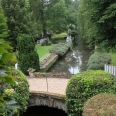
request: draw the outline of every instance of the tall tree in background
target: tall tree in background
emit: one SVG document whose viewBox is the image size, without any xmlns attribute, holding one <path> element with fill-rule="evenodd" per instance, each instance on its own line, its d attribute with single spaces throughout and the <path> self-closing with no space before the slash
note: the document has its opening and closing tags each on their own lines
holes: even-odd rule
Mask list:
<svg viewBox="0 0 116 116">
<path fill-rule="evenodd" d="M 99 48 L 106 51 L 116 51 L 116 22 L 115 24 L 116 16 L 116 1 L 108 0 L 109 1 L 104 0 L 100 1 L 102 0 L 93 1 L 93 0 L 86 1 L 88 0 L 80 0 L 79 9 L 82 12 L 79 12 L 81 17 L 83 17 L 83 28 L 87 30 L 83 31 L 83 35 L 86 37 L 87 41 L 90 46 L 96 45 Z M 83 12 L 84 14 L 80 13 Z M 82 26 L 79 27 L 82 28 Z M 84 11 L 83 9 L 84 7 Z"/>
<path fill-rule="evenodd" d="M 0 10 L 0 39 L 6 38 L 8 35 L 8 31 L 7 20 L 3 13 L 4 12 Z"/>
<path fill-rule="evenodd" d="M 55 32 L 59 32 L 59 33 L 63 31 L 67 31 L 67 25 L 68 25 L 73 22 L 74 24 L 75 20 L 75 13 L 76 15 L 74 8 L 72 4 L 73 0 L 33 0 L 35 1 L 31 0 L 30 1 L 31 9 L 33 13 L 34 18 L 35 18 L 37 22 L 38 20 L 38 24 L 40 28 L 39 28 L 42 33 L 43 31 L 43 35 L 45 36 L 47 35 L 47 31 L 51 31 L 50 30 Z"/>
<path fill-rule="evenodd" d="M 64 0 L 59 0 L 58 2 L 53 5 L 53 6 L 49 8 L 49 20 L 47 22 L 47 26 L 49 30 L 54 30 L 54 32 L 59 33 L 67 29 L 66 25 L 67 26 L 66 16 L 67 18 L 67 10 L 66 5 Z"/>
<path fill-rule="evenodd" d="M 30 30 L 28 29 L 30 29 L 28 24 L 26 4 L 25 0 L 1 0 L 3 10 L 4 10 L 5 15 L 7 18 L 8 19 L 8 23 L 9 35 L 7 39 L 7 40 L 11 42 L 11 44 L 15 49 L 17 45 L 16 37 L 17 39 L 18 35 L 22 33 L 29 34 Z"/>
</svg>

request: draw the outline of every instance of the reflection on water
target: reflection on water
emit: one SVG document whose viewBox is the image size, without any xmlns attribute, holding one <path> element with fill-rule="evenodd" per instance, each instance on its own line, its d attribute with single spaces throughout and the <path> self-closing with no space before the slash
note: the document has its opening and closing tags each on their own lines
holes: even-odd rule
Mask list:
<svg viewBox="0 0 116 116">
<path fill-rule="evenodd" d="M 28 108 L 28 110 L 22 115 L 25 116 L 67 116 L 67 114 L 63 111 L 55 108 L 51 108 L 46 106 L 35 106 Z"/>
<path fill-rule="evenodd" d="M 76 47 L 74 48 L 73 49 L 73 50 L 68 52 L 68 53 L 55 63 L 48 72 L 57 72 L 61 73 L 59 72 L 64 73 L 75 74 L 86 70 L 87 68 L 87 62 L 91 54 L 91 50 L 89 49 L 80 49 Z"/>
</svg>

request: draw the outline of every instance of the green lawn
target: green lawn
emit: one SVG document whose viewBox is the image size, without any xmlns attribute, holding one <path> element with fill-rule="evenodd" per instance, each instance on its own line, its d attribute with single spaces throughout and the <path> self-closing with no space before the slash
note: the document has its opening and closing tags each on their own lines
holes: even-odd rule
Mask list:
<svg viewBox="0 0 116 116">
<path fill-rule="evenodd" d="M 41 58 L 48 53 L 49 53 L 49 49 L 55 45 L 53 44 L 49 46 L 44 46 L 36 45 L 36 49 L 38 54 L 39 54 L 39 58 Z"/>
<path fill-rule="evenodd" d="M 109 54 L 111 55 L 112 63 L 115 67 L 116 65 L 116 54 Z"/>
</svg>

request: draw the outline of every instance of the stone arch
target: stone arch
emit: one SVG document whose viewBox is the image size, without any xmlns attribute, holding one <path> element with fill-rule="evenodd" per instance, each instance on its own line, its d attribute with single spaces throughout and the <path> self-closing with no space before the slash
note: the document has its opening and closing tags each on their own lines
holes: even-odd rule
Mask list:
<svg viewBox="0 0 116 116">
<path fill-rule="evenodd" d="M 60 109 L 66 112 L 65 101 L 65 97 L 61 97 L 49 94 L 43 93 L 31 93 L 29 100 L 29 107 L 34 106 L 46 106 L 55 108 Z"/>
</svg>

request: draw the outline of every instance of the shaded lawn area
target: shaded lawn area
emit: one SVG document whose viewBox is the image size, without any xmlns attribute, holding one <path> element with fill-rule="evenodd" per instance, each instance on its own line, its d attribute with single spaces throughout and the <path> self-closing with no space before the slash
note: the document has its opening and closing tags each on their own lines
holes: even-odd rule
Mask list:
<svg viewBox="0 0 116 116">
<path fill-rule="evenodd" d="M 116 54 L 109 54 L 111 55 L 112 63 L 115 67 L 116 65 Z"/>
<path fill-rule="evenodd" d="M 53 44 L 49 46 L 43 46 L 37 45 L 35 46 L 38 54 L 39 54 L 39 58 L 41 58 L 47 54 L 48 52 L 49 54 L 49 49 L 53 47 L 55 44 Z"/>
</svg>

